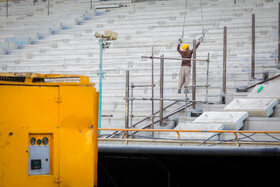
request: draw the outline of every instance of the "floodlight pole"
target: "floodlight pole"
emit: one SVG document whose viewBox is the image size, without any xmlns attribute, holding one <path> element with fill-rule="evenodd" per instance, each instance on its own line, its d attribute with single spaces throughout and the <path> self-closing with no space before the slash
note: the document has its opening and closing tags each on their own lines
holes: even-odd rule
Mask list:
<svg viewBox="0 0 280 187">
<path fill-rule="evenodd" d="M 103 49 L 103 43 L 104 39 L 102 38 L 99 40 L 100 44 L 100 56 L 99 71 L 99 105 L 98 120 L 98 128 L 101 128 L 101 123 L 102 107 L 102 83 L 103 73 L 102 69 Z M 100 135 L 100 131 L 99 129 L 99 133 Z"/>
</svg>

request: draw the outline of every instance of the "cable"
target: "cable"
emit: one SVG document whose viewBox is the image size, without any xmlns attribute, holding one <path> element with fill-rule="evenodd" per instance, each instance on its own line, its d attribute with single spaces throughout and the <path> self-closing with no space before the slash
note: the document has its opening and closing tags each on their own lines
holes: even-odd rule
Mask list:
<svg viewBox="0 0 280 187">
<path fill-rule="evenodd" d="M 215 133 L 215 134 L 211 136 L 204 141 L 200 144 L 197 146 L 200 146 L 205 143 L 212 138 L 220 134 L 221 133 Z"/>
<path fill-rule="evenodd" d="M 187 11 L 187 0 L 186 1 L 185 8 L 184 21 L 183 26 L 181 39 L 183 39 L 184 35 L 184 30 L 186 17 Z"/>
<path fill-rule="evenodd" d="M 201 19 L 202 34 L 202 37 L 205 37 L 204 21 L 204 20 L 202 8 L 202 0 L 200 0 L 200 5 Z M 184 21 L 183 26 L 181 39 L 183 39 L 184 35 L 184 31 L 186 18 L 187 10 L 187 0 L 186 1 L 185 8 Z"/>
<path fill-rule="evenodd" d="M 265 133 L 266 135 L 270 137 L 279 141 L 280 141 L 280 139 L 273 136 L 271 134 Z"/>
<path fill-rule="evenodd" d="M 201 20 L 202 30 L 202 34 L 204 38 L 205 36 L 204 23 L 203 15 L 202 8 L 202 1 L 200 0 L 200 4 L 201 16 Z"/>
</svg>

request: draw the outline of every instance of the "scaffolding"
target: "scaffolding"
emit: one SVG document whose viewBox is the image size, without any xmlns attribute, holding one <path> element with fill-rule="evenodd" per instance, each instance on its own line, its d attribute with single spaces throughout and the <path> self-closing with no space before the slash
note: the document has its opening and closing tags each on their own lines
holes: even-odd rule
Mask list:
<svg viewBox="0 0 280 187">
<path fill-rule="evenodd" d="M 174 58 L 166 57 L 162 54 L 160 57 L 154 56 L 154 49 L 152 48 L 152 56 L 143 56 L 140 58 L 147 59 L 151 59 L 151 84 L 136 84 L 130 83 L 130 74 L 129 70 L 126 71 L 125 96 L 125 129 L 135 128 L 136 126 L 145 121 L 151 119 L 151 123 L 149 123 L 140 128 L 145 129 L 150 127 L 150 128 L 154 129 L 154 125 L 158 122 L 162 128 L 163 125 L 163 120 L 175 114 L 192 106 L 192 110 L 196 110 L 196 103 L 208 103 L 208 88 L 210 87 L 209 82 L 209 72 L 210 54 L 208 53 L 208 59 L 196 59 L 196 51 L 194 50 L 193 59 L 189 58 Z M 191 60 L 193 65 L 192 66 L 192 85 L 184 85 L 185 89 L 191 87 L 192 89 L 192 97 L 193 98 L 189 99 L 185 91 L 185 98 L 183 99 L 164 98 L 164 66 L 165 60 L 175 60 L 179 61 L 186 60 Z M 151 101 L 151 115 L 147 116 L 137 115 L 139 116 L 133 115 L 134 100 Z M 197 61 L 207 63 L 206 78 L 206 85 L 197 85 L 196 82 L 196 65 L 195 65 Z M 155 99 L 154 92 L 155 85 L 154 81 L 154 59 L 160 60 L 160 97 Z M 151 98 L 140 98 L 134 97 L 134 89 L 138 87 L 140 88 L 151 87 Z M 205 100 L 203 101 L 196 100 L 196 88 L 204 86 L 206 91 L 205 96 Z M 163 111 L 179 102 L 184 102 L 184 104 L 179 106 L 174 110 L 164 115 Z M 144 117 L 140 120 L 133 124 L 133 117 Z M 155 112 L 155 101 L 159 101 L 159 110 Z M 170 104 L 164 107 L 164 101 L 174 101 Z M 113 137 L 118 132 L 114 132 L 114 133 L 108 137 Z M 136 133 L 140 131 L 133 131 L 130 136 Z M 194 49 L 196 45 L 196 43 L 194 40 Z M 151 135 L 154 135 L 153 130 Z"/>
</svg>

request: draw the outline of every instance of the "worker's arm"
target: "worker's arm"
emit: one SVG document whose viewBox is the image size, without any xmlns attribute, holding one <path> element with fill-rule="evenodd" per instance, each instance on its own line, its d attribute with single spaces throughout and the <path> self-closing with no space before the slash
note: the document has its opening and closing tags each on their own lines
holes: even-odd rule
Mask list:
<svg viewBox="0 0 280 187">
<path fill-rule="evenodd" d="M 200 43 L 199 41 L 196 46 L 196 49 L 199 47 Z"/>
<path fill-rule="evenodd" d="M 182 51 L 180 49 L 180 44 L 178 44 L 177 49 L 177 50 L 181 55 Z"/>
<path fill-rule="evenodd" d="M 196 45 L 196 49 L 199 47 L 200 43 L 199 41 Z M 191 52 L 192 53 L 193 53 L 193 49 L 189 51 Z"/>
</svg>

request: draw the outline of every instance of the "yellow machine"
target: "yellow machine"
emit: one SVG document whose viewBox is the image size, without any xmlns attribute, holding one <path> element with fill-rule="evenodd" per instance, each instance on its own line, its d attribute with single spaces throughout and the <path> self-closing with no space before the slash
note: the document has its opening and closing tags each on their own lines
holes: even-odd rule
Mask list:
<svg viewBox="0 0 280 187">
<path fill-rule="evenodd" d="M 90 84 L 88 77 L 75 75 L 61 75 L 25 73 L 2 73 L 0 76 L 0 181 L 0 187 L 92 187 L 97 185 L 98 121 L 98 94 L 92 84 Z"/>
</svg>

